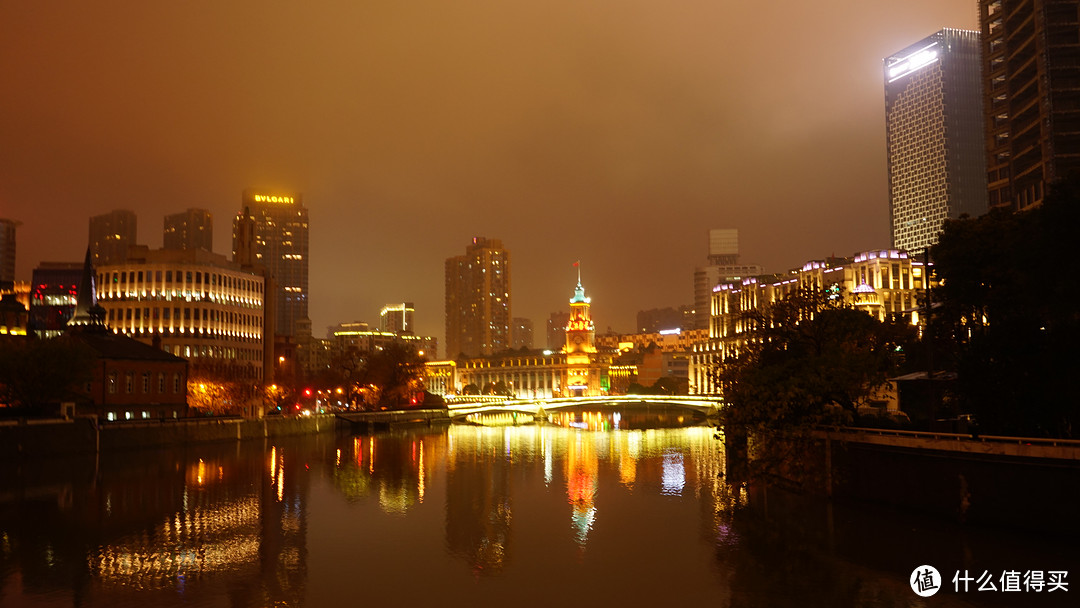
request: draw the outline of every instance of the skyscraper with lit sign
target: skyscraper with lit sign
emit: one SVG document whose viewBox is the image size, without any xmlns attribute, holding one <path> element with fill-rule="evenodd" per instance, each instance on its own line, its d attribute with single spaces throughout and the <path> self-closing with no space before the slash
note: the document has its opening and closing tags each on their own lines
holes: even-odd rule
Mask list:
<svg viewBox="0 0 1080 608">
<path fill-rule="evenodd" d="M 247 189 L 243 194 L 241 211 L 234 220 L 233 243 L 234 260 L 244 266 L 263 266 L 273 280 L 274 294 L 267 294 L 267 299 L 273 297 L 276 302 L 276 334 L 295 336 L 297 321 L 308 318 L 308 265 L 309 235 L 308 210 L 303 206 L 301 195 L 276 193 Z"/>
<path fill-rule="evenodd" d="M 982 124 L 982 104 L 979 32 L 944 28 L 936 33 L 884 59 L 886 126 L 891 234 L 893 247 L 917 253 L 936 243 L 944 220 L 966 214 L 978 216 L 987 210 L 986 168 Z"/>
<path fill-rule="evenodd" d="M 463 255 L 448 258 L 445 263 L 445 288 L 447 357 L 454 358 L 461 353 L 473 357 L 500 352 L 510 347 L 511 329 L 511 314 L 510 257 L 500 240 L 475 237 Z"/>
</svg>

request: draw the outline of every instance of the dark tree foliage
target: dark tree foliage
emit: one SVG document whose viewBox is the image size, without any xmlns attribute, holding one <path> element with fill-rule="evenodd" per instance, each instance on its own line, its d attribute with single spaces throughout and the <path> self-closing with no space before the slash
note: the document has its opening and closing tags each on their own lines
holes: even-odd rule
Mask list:
<svg viewBox="0 0 1080 608">
<path fill-rule="evenodd" d="M 414 348 L 394 342 L 368 355 L 360 372 L 360 384 L 365 385 L 374 385 L 379 392 L 378 401 L 379 405 L 392 408 L 399 408 L 413 404 L 414 399 L 418 400 L 422 390 L 422 383 L 425 361 Z"/>
<path fill-rule="evenodd" d="M 959 374 L 953 397 L 960 410 L 975 415 L 982 433 L 1033 436 L 1074 437 L 1080 416 L 1080 401 L 1075 396 L 1073 379 L 1080 375 L 1080 358 L 1075 351 L 1080 332 L 1080 284 L 1072 278 L 1070 261 L 1074 259 L 1080 220 L 1080 180 L 1058 183 L 1039 209 L 1018 213 L 997 210 L 978 218 L 965 218 L 947 222 L 938 244 L 930 250 L 941 285 L 932 296 L 939 305 L 932 318 L 932 332 L 950 345 L 940 358 Z"/>
<path fill-rule="evenodd" d="M 728 359 L 715 371 L 727 405 L 721 412 L 721 423 L 730 458 L 740 472 L 735 476 L 767 477 L 807 489 L 821 486 L 823 472 L 814 464 L 822 461 L 821 445 L 810 432 L 816 424 L 850 423 L 857 419 L 859 405 L 867 401 L 892 376 L 898 372 L 904 350 L 915 338 L 914 328 L 907 324 L 883 323 L 863 311 L 845 306 L 837 293 L 830 296 L 819 291 L 805 290 L 796 292 L 746 320 L 757 327 L 752 342 L 744 346 L 737 357 Z"/>
<path fill-rule="evenodd" d="M 858 406 L 864 402 L 898 370 L 903 346 L 914 338 L 911 326 L 881 322 L 864 312 L 842 305 L 839 298 L 830 299 L 819 292 L 799 291 L 771 306 L 754 320 L 759 327 L 754 341 L 744 347 L 738 357 L 726 361 L 717 371 L 727 406 L 724 411 L 724 425 L 755 431 L 790 431 L 818 423 L 849 420 L 856 415 Z"/>
<path fill-rule="evenodd" d="M 94 356 L 92 350 L 81 342 L 63 336 L 57 338 L 41 340 L 27 337 L 11 337 L 0 343 L 0 402 L 15 407 L 24 408 L 31 416 L 44 414 L 45 406 L 75 399 L 78 395 L 78 386 L 90 380 Z"/>
</svg>

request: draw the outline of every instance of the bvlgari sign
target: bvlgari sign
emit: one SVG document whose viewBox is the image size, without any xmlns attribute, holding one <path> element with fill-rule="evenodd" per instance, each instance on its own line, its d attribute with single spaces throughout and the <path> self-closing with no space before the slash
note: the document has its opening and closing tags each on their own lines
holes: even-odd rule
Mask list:
<svg viewBox="0 0 1080 608">
<path fill-rule="evenodd" d="M 280 203 L 291 204 L 295 202 L 294 197 L 290 196 L 267 195 L 255 194 L 253 197 L 254 202 L 273 203 Z"/>
</svg>

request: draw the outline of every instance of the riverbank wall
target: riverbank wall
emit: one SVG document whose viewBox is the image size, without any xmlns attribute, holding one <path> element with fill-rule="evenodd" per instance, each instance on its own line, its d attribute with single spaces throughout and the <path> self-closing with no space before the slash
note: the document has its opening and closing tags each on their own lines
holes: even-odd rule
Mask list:
<svg viewBox="0 0 1080 608">
<path fill-rule="evenodd" d="M 1080 520 L 1075 514 L 1080 495 L 1080 442 L 1001 437 L 974 437 L 970 435 L 918 433 L 864 429 L 837 429 L 819 433 L 826 492 L 834 497 L 877 502 L 933 513 L 961 523 L 1033 529 L 1080 534 Z"/>
<path fill-rule="evenodd" d="M 202 418 L 156 421 L 139 421 L 101 424 L 93 417 L 78 417 L 73 419 L 0 421 L 0 458 L 37 457 L 145 448 L 167 447 L 192 443 L 273 438 L 321 433 L 335 430 L 337 423 L 333 415 L 316 415 L 303 417 L 269 417 L 261 419 L 226 418 Z"/>
</svg>

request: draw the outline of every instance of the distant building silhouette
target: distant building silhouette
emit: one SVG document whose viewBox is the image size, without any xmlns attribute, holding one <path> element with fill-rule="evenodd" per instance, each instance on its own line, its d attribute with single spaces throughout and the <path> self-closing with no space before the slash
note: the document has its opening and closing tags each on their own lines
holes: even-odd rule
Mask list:
<svg viewBox="0 0 1080 608">
<path fill-rule="evenodd" d="M 565 335 L 566 329 L 570 316 L 568 312 L 556 312 L 551 313 L 547 321 L 546 334 L 546 346 L 548 350 L 556 351 L 561 349 L 565 343 Z"/>
<path fill-rule="evenodd" d="M 694 279 L 694 300 L 695 322 L 694 327 L 685 327 L 681 329 L 708 329 L 711 295 L 714 287 L 721 283 L 740 281 L 744 278 L 764 274 L 764 269 L 758 264 L 739 264 L 739 242 L 737 229 L 711 229 L 708 233 L 709 249 L 708 264 L 695 268 Z"/>
<path fill-rule="evenodd" d="M 171 250 L 203 249 L 207 251 L 213 251 L 212 236 L 212 214 L 206 209 L 191 208 L 181 213 L 166 215 L 164 219 L 163 248 Z"/>
<path fill-rule="evenodd" d="M 15 280 L 16 242 L 16 229 L 21 223 L 11 219 L 0 218 L 0 290 L 12 290 Z"/>
<path fill-rule="evenodd" d="M 918 254 L 937 242 L 944 220 L 966 214 L 977 217 L 987 210 L 986 169 L 981 122 L 982 112 L 978 32 L 952 29 L 944 29 L 884 59 L 885 111 L 892 247 Z"/>
<path fill-rule="evenodd" d="M 510 348 L 511 295 L 510 257 L 500 240 L 475 237 L 463 255 L 448 258 L 445 263 L 446 357 L 455 358 L 462 353 L 471 357 L 495 353 Z"/>
<path fill-rule="evenodd" d="M 89 221 L 89 244 L 92 256 L 91 260 L 95 267 L 106 264 L 123 262 L 127 255 L 128 247 L 137 244 L 137 215 L 131 210 L 115 210 L 108 213 L 91 217 Z"/>
<path fill-rule="evenodd" d="M 512 348 L 517 349 L 525 348 L 532 349 L 534 341 L 534 327 L 531 319 L 519 317 L 512 318 Z"/>
</svg>

